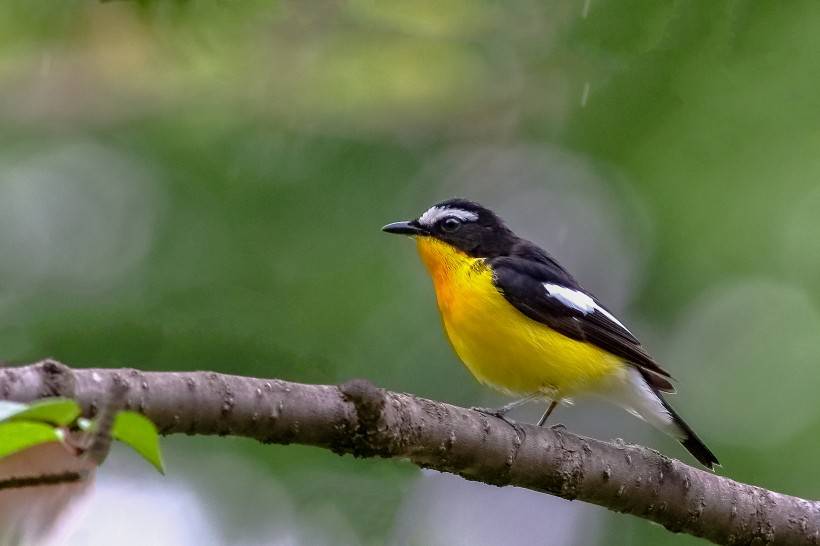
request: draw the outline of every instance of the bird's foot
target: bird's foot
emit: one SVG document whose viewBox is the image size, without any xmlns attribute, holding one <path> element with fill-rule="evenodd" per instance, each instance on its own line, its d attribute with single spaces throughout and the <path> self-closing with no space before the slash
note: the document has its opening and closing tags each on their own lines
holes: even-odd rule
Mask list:
<svg viewBox="0 0 820 546">
<path fill-rule="evenodd" d="M 506 422 L 511 423 L 515 422 L 506 417 L 509 410 L 505 407 L 497 408 L 471 407 L 470 409 L 477 412 L 504 420 Z"/>
<path fill-rule="evenodd" d="M 513 429 L 518 439 L 518 442 L 522 442 L 526 436 L 526 432 L 520 424 L 507 417 L 506 414 L 510 409 L 505 407 L 499 408 L 495 408 L 471 407 L 470 409 L 488 416 L 497 418 L 503 421 Z"/>
<path fill-rule="evenodd" d="M 472 407 L 470 409 L 488 416 L 494 417 L 500 419 L 511 426 L 517 430 L 519 426 L 515 421 L 505 416 L 509 410 L 507 407 L 495 408 Z"/>
</svg>

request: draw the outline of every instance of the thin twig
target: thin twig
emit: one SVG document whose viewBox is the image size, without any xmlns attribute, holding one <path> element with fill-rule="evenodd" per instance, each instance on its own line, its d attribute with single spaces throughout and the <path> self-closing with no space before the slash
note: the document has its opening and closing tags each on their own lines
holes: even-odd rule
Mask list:
<svg viewBox="0 0 820 546">
<path fill-rule="evenodd" d="M 0 490 L 23 488 L 38 486 L 49 486 L 62 484 L 75 483 L 83 480 L 87 478 L 88 472 L 81 472 L 67 471 L 67 472 L 29 476 L 12 477 L 0 480 Z"/>
<path fill-rule="evenodd" d="M 112 430 L 117 413 L 125 406 L 125 398 L 129 388 L 127 383 L 118 378 L 113 378 L 107 399 L 97 417 L 94 427 L 89 436 L 87 446 L 84 450 L 84 457 L 91 461 L 98 466 L 102 464 L 109 454 L 112 442 Z"/>
</svg>

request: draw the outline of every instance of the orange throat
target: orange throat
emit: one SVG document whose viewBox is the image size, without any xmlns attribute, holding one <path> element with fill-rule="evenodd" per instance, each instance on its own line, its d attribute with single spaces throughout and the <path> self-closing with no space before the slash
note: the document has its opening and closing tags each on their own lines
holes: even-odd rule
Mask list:
<svg viewBox="0 0 820 546">
<path fill-rule="evenodd" d="M 434 238 L 425 236 L 416 238 L 418 252 L 433 281 L 438 303 L 441 310 L 445 315 L 452 307 L 457 297 L 457 289 L 458 283 L 454 283 L 466 268 L 473 268 L 478 264 L 483 264 L 483 260 L 472 258 L 465 253 L 453 247 Z"/>
<path fill-rule="evenodd" d="M 417 248 L 422 260 L 429 272 L 434 278 L 439 277 L 448 277 L 461 265 L 470 259 L 467 255 L 449 245 L 431 237 L 424 236 L 416 237 Z"/>
</svg>

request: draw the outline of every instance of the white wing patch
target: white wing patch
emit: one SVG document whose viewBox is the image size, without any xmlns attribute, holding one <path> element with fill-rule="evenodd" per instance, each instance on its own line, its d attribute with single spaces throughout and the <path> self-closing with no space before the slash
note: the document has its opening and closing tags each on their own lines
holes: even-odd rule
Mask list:
<svg viewBox="0 0 820 546">
<path fill-rule="evenodd" d="M 473 212 L 457 208 L 442 207 L 438 206 L 433 206 L 421 215 L 418 221 L 421 225 L 430 227 L 443 218 L 452 216 L 464 221 L 474 221 L 478 219 L 478 215 Z"/>
<path fill-rule="evenodd" d="M 557 300 L 566 306 L 577 310 L 586 315 L 598 311 L 628 332 L 630 331 L 615 317 L 609 312 L 595 302 L 593 298 L 584 292 L 559 285 L 550 283 L 542 283 L 549 296 Z"/>
</svg>

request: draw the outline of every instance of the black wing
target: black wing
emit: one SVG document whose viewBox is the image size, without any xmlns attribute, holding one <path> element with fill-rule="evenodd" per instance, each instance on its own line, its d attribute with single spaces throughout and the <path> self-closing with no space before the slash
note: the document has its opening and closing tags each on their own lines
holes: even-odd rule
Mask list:
<svg viewBox="0 0 820 546">
<path fill-rule="evenodd" d="M 506 256 L 490 259 L 489 264 L 493 270 L 495 285 L 509 302 L 528 317 L 544 324 L 570 338 L 591 343 L 635 365 L 647 381 L 657 389 L 668 392 L 674 392 L 674 386 L 665 378 L 671 378 L 670 374 L 660 367 L 644 349 L 632 333 L 590 295 L 583 291 L 574 279 L 553 260 L 533 259 L 529 257 Z"/>
</svg>

